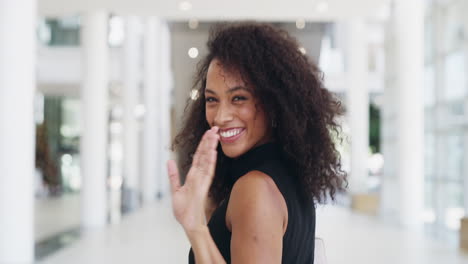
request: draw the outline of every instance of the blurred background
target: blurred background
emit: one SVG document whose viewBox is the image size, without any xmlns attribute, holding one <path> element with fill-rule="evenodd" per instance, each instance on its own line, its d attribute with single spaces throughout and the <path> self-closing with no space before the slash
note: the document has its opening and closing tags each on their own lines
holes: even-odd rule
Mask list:
<svg viewBox="0 0 468 264">
<path fill-rule="evenodd" d="M 197 63 L 206 53 L 206 44 L 210 27 L 219 22 L 251 20 L 268 22 L 286 30 L 301 43 L 300 50 L 318 64 L 323 72 L 326 87 L 341 99 L 347 111 L 342 121 L 344 142 L 337 141 L 344 169 L 349 173 L 349 188 L 335 203 L 317 206 L 317 236 L 323 239 L 328 263 L 468 263 L 468 165 L 468 0 L 367 0 L 215 1 L 211 0 L 157 1 L 136 0 L 130 1 L 0 0 L 0 263 L 186 263 L 190 245 L 172 215 L 165 162 L 175 156 L 168 147 L 180 124 L 186 102 L 198 96 L 190 89 Z"/>
</svg>

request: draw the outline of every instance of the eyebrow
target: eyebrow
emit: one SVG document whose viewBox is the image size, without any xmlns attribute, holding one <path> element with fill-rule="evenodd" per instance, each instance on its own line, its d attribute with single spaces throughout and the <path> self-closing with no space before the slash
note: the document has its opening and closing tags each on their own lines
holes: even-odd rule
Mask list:
<svg viewBox="0 0 468 264">
<path fill-rule="evenodd" d="M 252 93 L 251 90 L 243 86 L 236 86 L 231 88 L 225 93 L 232 93 L 239 90 L 244 90 L 250 93 Z M 205 93 L 209 93 L 214 94 L 216 95 L 216 91 L 215 93 L 214 91 L 209 89 L 205 89 Z"/>
</svg>

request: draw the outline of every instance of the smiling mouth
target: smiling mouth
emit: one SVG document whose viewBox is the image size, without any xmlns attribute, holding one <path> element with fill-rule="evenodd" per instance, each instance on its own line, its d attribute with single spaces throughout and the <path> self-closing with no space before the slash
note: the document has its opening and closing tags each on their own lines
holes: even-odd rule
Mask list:
<svg viewBox="0 0 468 264">
<path fill-rule="evenodd" d="M 219 132 L 220 136 L 220 139 L 222 143 L 232 143 L 234 142 L 242 136 L 245 130 L 245 128 L 233 128 L 235 129 L 231 129 Z"/>
</svg>

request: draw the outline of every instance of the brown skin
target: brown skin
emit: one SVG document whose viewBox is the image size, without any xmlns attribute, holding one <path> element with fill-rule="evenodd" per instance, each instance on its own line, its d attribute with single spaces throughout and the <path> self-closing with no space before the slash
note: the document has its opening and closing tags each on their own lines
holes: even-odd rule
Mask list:
<svg viewBox="0 0 468 264">
<path fill-rule="evenodd" d="M 201 226 L 206 225 L 205 206 L 208 194 L 209 187 L 211 184 L 214 174 L 214 168 L 216 164 L 216 148 L 219 138 L 217 126 L 207 131 L 202 139 L 197 149 L 192 166 L 187 175 L 183 187 L 180 183 L 180 179 L 178 170 L 175 161 L 170 160 L 167 165 L 171 188 L 173 211 L 176 218 L 183 227 L 186 232 L 190 233 L 199 229 Z"/>
<path fill-rule="evenodd" d="M 346 174 L 341 168 L 340 156 L 334 144 L 343 139 L 339 136 L 340 126 L 337 120 L 344 112 L 339 100 L 324 87 L 322 74 L 314 62 L 298 50 L 299 44 L 284 31 L 267 24 L 255 23 L 221 24 L 212 30 L 207 44 L 208 54 L 199 64 L 192 89 L 196 89 L 200 97 L 195 100 L 189 99 L 181 129 L 174 140 L 171 148 L 179 153 L 180 167 L 184 176 L 191 167 L 193 155 L 203 135 L 213 124 L 208 124 L 206 94 L 208 70 L 213 60 L 218 60 L 226 70 L 239 73 L 248 88 L 254 88 L 255 95 L 267 116 L 267 124 L 276 124 L 271 131 L 273 139 L 281 147 L 285 159 L 292 169 L 291 176 L 297 183 L 298 193 L 304 201 L 316 204 L 335 197 L 336 192 L 344 191 L 346 184 Z M 233 186 L 227 179 L 227 156 L 219 145 L 215 176 L 209 193 L 215 207 L 227 198 Z"/>
<path fill-rule="evenodd" d="M 323 202 L 329 197 L 334 199 L 336 192 L 343 191 L 346 185 L 346 174 L 341 168 L 340 156 L 335 146 L 335 140 L 340 140 L 339 134 L 340 128 L 337 118 L 344 113 L 340 102 L 323 85 L 322 74 L 316 65 L 298 50 L 299 44 L 284 31 L 267 24 L 253 23 L 242 23 L 231 25 L 223 25 L 212 30 L 208 44 L 208 55 L 200 62 L 193 87 L 201 96 L 195 100 L 189 100 L 181 130 L 173 142 L 173 150 L 178 151 L 183 175 L 187 175 L 184 186 L 180 187 L 179 176 L 175 163 L 171 161 L 168 165 L 173 195 L 173 208 L 177 219 L 183 226 L 191 243 L 197 263 L 225 263 L 206 226 L 206 220 L 220 203 L 231 195 L 226 218 L 226 226 L 232 231 L 231 250 L 232 263 L 281 263 L 282 240 L 288 221 L 286 202 L 269 176 L 257 171 L 250 172 L 239 179 L 234 185 L 227 179 L 229 158 L 236 158 L 254 147 L 270 141 L 277 142 L 291 171 L 290 177 L 297 183 L 297 192 L 303 201 L 312 204 Z M 219 145 L 218 125 L 223 129 L 238 127 L 246 130 L 236 143 L 223 142 Z M 239 86 L 247 89 L 236 89 L 246 100 L 233 96 L 234 92 L 229 90 Z"/>
<path fill-rule="evenodd" d="M 208 230 L 206 223 L 204 207 L 207 199 L 209 186 L 210 186 L 214 175 L 214 168 L 216 164 L 216 148 L 219 138 L 217 127 L 214 127 L 205 133 L 195 153 L 192 166 L 189 171 L 186 178 L 185 184 L 181 186 L 179 174 L 175 161 L 170 160 L 167 165 L 171 188 L 173 213 L 177 220 L 183 227 L 189 239 L 195 253 L 196 263 L 226 263 L 216 246 Z"/>
<path fill-rule="evenodd" d="M 234 185 L 230 198 L 226 215 L 226 224 L 232 233 L 231 244 L 231 263 L 281 263 L 282 257 L 282 248 L 283 236 L 286 230 L 288 219 L 287 205 L 282 195 L 273 181 L 270 176 L 258 171 L 251 171 L 239 179 Z"/>
<path fill-rule="evenodd" d="M 238 73 L 224 70 L 219 61 L 213 60 L 208 71 L 206 95 L 207 100 L 206 109 L 206 118 L 208 123 L 214 127 L 206 132 L 194 156 L 194 161 L 186 179 L 184 186 L 180 186 L 179 177 L 174 161 L 168 162 L 168 170 L 172 189 L 174 215 L 183 227 L 192 245 L 197 263 L 225 263 L 207 228 L 207 219 L 212 213 L 207 191 L 211 185 L 216 164 L 216 147 L 220 137 L 218 127 L 226 129 L 234 127 L 244 129 L 242 136 L 234 142 L 221 143 L 222 149 L 227 156 L 235 158 L 240 156 L 252 148 L 272 140 L 270 131 L 265 114 L 251 90 L 247 89 L 245 84 Z M 231 263 L 281 263 L 282 253 L 282 239 L 287 227 L 288 215 L 286 203 L 282 195 L 270 176 L 258 171 L 251 171 L 242 177 L 234 184 L 231 194 L 226 215 L 226 225 L 232 233 L 231 248 Z"/>
<path fill-rule="evenodd" d="M 206 87 L 205 91 L 206 105 L 205 109 L 206 115 L 206 120 L 210 126 L 218 126 L 221 131 L 234 128 L 243 129 L 241 137 L 234 142 L 230 143 L 224 142 L 222 136 L 220 142 L 224 154 L 231 158 L 236 158 L 253 148 L 272 140 L 272 137 L 267 124 L 267 118 L 265 114 L 253 92 L 253 88 L 248 86 L 242 79 L 239 73 L 235 71 L 230 71 L 224 68 L 219 60 L 214 59 L 210 64 L 208 69 Z"/>
<path fill-rule="evenodd" d="M 246 152 L 250 149 L 272 140 L 271 129 L 268 125 L 266 115 L 254 94 L 252 89 L 241 77 L 239 72 L 227 69 L 223 66 L 219 60 L 215 59 L 210 64 L 207 74 L 207 79 L 205 93 L 206 102 L 205 106 L 206 120 L 210 126 L 217 126 L 222 130 L 227 130 L 231 128 L 240 128 L 245 129 L 241 137 L 233 143 L 224 143 L 221 139 L 220 143 L 224 154 L 231 158 L 235 158 Z M 208 198 L 205 207 L 207 221 L 209 220 L 213 212 L 216 208 L 215 202 Z"/>
</svg>

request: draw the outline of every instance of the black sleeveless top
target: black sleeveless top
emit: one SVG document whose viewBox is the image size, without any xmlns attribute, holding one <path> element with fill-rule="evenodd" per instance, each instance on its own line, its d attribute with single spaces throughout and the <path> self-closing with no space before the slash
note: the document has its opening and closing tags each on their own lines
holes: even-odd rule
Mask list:
<svg viewBox="0 0 468 264">
<path fill-rule="evenodd" d="M 314 259 L 315 221 L 315 208 L 313 202 L 305 202 L 300 198 L 298 185 L 292 171 L 283 157 L 280 146 L 275 143 L 268 143 L 250 150 L 246 153 L 236 159 L 229 159 L 229 176 L 234 182 L 244 175 L 253 170 L 261 171 L 271 177 L 282 194 L 286 202 L 288 213 L 288 223 L 286 231 L 283 237 L 283 242 L 282 263 L 301 264 L 312 264 Z M 220 252 L 228 264 L 231 263 L 231 254 L 230 249 L 231 233 L 227 227 L 225 220 L 229 198 L 221 203 L 219 207 L 214 211 L 208 225 L 212 237 Z M 195 263 L 194 257 L 192 249 L 190 249 L 189 258 L 189 264 Z"/>
</svg>

